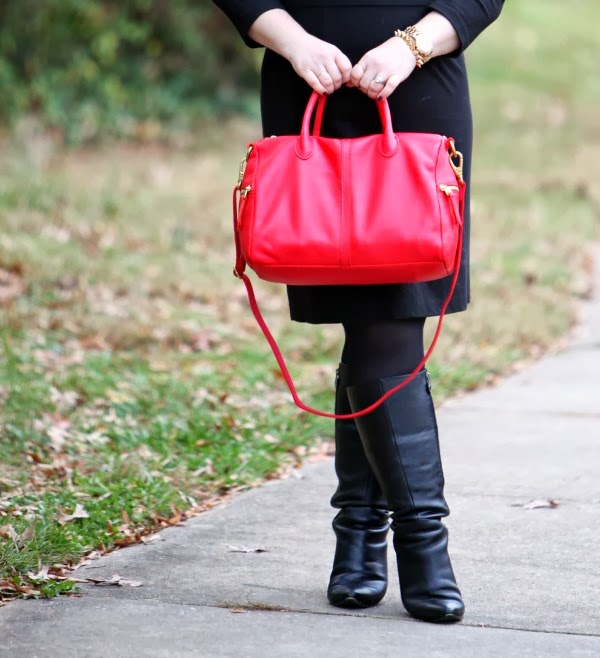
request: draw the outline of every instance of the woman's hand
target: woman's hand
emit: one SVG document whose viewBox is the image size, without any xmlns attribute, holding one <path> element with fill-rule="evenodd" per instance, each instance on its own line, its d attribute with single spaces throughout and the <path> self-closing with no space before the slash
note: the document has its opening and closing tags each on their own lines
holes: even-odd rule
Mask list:
<svg viewBox="0 0 600 658">
<path fill-rule="evenodd" d="M 296 73 L 306 81 L 313 90 L 321 94 L 331 94 L 343 85 L 349 83 L 352 66 L 350 60 L 335 46 L 308 33 L 284 9 L 272 9 L 261 14 L 250 28 L 249 34 L 251 38 L 282 56 L 290 62 Z"/>
<path fill-rule="evenodd" d="M 397 37 L 392 37 L 381 45 L 365 54 L 352 70 L 350 85 L 357 87 L 371 98 L 384 99 L 390 96 L 400 83 L 407 79 L 416 67 L 416 59 L 408 45 L 401 39 Z"/>
<path fill-rule="evenodd" d="M 305 32 L 300 38 L 288 45 L 284 55 L 291 63 L 296 73 L 306 81 L 313 90 L 321 94 L 330 94 L 345 84 L 349 83 L 352 66 L 350 60 L 336 46 L 315 37 Z"/>
</svg>

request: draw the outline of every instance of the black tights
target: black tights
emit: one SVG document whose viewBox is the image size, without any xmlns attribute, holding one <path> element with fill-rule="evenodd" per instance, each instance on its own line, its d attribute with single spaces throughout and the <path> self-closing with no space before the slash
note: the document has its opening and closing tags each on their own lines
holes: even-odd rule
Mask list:
<svg viewBox="0 0 600 658">
<path fill-rule="evenodd" d="M 425 318 L 408 319 L 369 323 L 360 322 L 344 323 L 345 341 L 341 361 L 349 366 L 350 385 L 387 377 L 411 373 L 424 356 L 423 337 Z"/>
</svg>

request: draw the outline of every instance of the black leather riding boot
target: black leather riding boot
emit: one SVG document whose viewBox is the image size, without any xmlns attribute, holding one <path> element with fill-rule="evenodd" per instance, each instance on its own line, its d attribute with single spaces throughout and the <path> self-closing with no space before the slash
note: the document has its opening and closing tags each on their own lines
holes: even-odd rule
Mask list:
<svg viewBox="0 0 600 658">
<path fill-rule="evenodd" d="M 330 603 L 339 607 L 367 607 L 376 605 L 384 597 L 387 587 L 387 535 L 389 528 L 387 505 L 367 460 L 354 420 L 335 420 L 335 467 L 339 484 L 331 502 L 332 506 L 341 509 L 332 522 L 337 541 L 333 567 L 327 593 Z M 341 414 L 351 413 L 346 393 L 348 366 L 340 364 L 336 380 L 336 413 Z"/>
<path fill-rule="evenodd" d="M 444 480 L 439 449 L 437 425 L 427 371 L 422 371 L 407 387 L 399 391 L 373 412 L 356 420 L 366 455 L 386 497 L 392 516 L 393 543 L 396 551 L 402 601 L 408 612 L 415 617 L 430 622 L 448 622 L 459 621 L 465 612 L 448 553 L 448 532 L 441 519 L 450 513 L 443 495 Z M 404 379 L 400 376 L 377 380 L 367 383 L 349 387 L 347 391 L 351 407 L 355 411 L 365 408 Z"/>
</svg>

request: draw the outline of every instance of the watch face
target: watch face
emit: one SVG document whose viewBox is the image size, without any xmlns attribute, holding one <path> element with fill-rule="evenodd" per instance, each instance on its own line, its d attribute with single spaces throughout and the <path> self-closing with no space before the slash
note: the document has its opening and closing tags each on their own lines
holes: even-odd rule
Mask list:
<svg viewBox="0 0 600 658">
<path fill-rule="evenodd" d="M 422 34 L 416 34 L 415 37 L 415 42 L 418 49 L 425 54 L 430 54 L 433 50 L 433 45 L 430 39 Z"/>
</svg>

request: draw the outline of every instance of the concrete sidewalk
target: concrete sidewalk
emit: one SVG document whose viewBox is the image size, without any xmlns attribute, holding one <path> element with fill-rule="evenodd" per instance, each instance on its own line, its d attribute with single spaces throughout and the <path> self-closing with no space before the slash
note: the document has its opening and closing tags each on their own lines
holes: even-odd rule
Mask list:
<svg viewBox="0 0 600 658">
<path fill-rule="evenodd" d="M 37 601 L 18 601 L 0 609 L 0 656 L 5 657 L 204 657 L 210 658 L 341 657 L 498 657 L 600 657 L 600 296 L 585 308 L 585 318 L 576 340 L 562 353 L 550 356 L 493 389 L 484 390 L 445 404 L 439 414 L 449 502 L 452 559 L 468 610 L 462 625 L 438 626 L 412 621 L 401 608 L 395 568 L 390 554 L 391 585 L 383 603 L 369 611 L 344 611 L 328 606 L 325 594 L 334 545 L 328 501 L 335 486 L 331 460 L 301 469 L 300 477 L 268 484 L 184 524 L 161 532 L 162 541 L 118 551 L 77 572 L 82 576 L 110 578 L 114 573 L 144 583 L 139 588 L 83 588 L 84 597 Z M 516 505 L 548 497 L 560 501 L 555 509 L 525 509 Z M 232 552 L 231 547 L 262 548 L 262 553 Z"/>
</svg>

